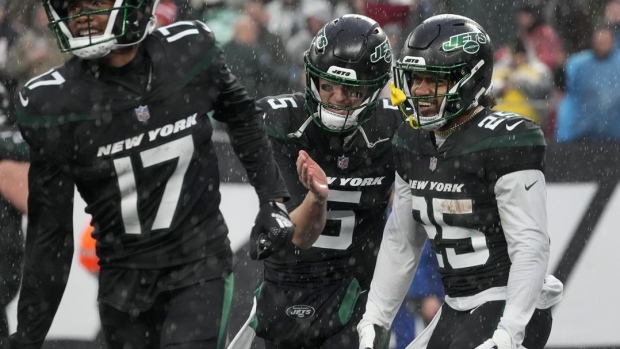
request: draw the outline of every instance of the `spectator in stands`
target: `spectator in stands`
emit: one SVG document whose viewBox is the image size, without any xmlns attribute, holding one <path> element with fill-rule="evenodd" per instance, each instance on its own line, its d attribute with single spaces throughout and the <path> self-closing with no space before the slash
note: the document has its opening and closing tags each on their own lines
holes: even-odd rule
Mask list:
<svg viewBox="0 0 620 349">
<path fill-rule="evenodd" d="M 291 37 L 301 30 L 303 30 L 304 25 L 303 21 L 298 20 L 303 12 L 304 7 L 313 6 L 316 0 L 270 0 L 264 7 L 265 12 L 269 17 L 268 27 L 269 31 L 280 36 L 285 42 Z"/>
<path fill-rule="evenodd" d="M 605 7 L 604 12 L 604 21 L 608 24 L 612 31 L 614 35 L 615 40 L 615 47 L 620 49 L 620 0 L 608 0 Z"/>
<path fill-rule="evenodd" d="M 590 38 L 592 34 L 594 17 L 590 15 L 593 11 L 592 10 L 590 2 L 581 0 L 550 0 L 546 6 L 553 9 L 552 13 L 555 19 L 554 26 L 557 30 L 562 40 L 566 53 L 571 54 L 590 48 Z M 618 0 L 614 0 L 619 3 Z"/>
<path fill-rule="evenodd" d="M 5 68 L 9 58 L 9 53 L 19 34 L 14 29 L 12 25 L 12 21 L 9 19 L 6 0 L 0 0 L 0 83 L 6 91 L 0 91 L 0 95 L 4 92 L 9 96 L 13 96 L 16 88 L 17 82 L 16 80 L 7 74 Z M 1 108 L 6 111 L 6 118 L 10 117 L 11 111 L 13 108 L 7 104 L 8 105 L 0 105 Z M 5 122 L 7 120 L 0 120 L 0 124 Z"/>
<path fill-rule="evenodd" d="M 8 19 L 6 7 L 6 0 L 0 0 L 0 70 L 4 68 L 8 59 L 9 48 L 15 40 L 18 34 L 14 31 L 11 25 L 11 21 Z"/>
<path fill-rule="evenodd" d="M 30 14 L 28 26 L 16 41 L 9 53 L 5 71 L 10 76 L 18 81 L 18 86 L 22 86 L 30 79 L 46 72 L 53 67 L 60 65 L 69 58 L 68 54 L 59 51 L 52 33 L 47 27 L 48 21 L 45 9 L 41 6 L 36 6 Z"/>
<path fill-rule="evenodd" d="M 239 7 L 235 6 L 228 0 L 203 0 L 194 4 L 194 18 L 201 20 L 216 34 L 219 42 L 223 45 L 232 40 L 235 34 L 235 26 L 233 25 L 242 14 Z"/>
<path fill-rule="evenodd" d="M 582 52 L 569 57 L 566 66 L 566 96 L 560 103 L 557 118 L 557 128 L 556 137 L 559 142 L 578 141 L 601 141 L 620 140 L 620 76 L 620 52 L 614 48 L 614 35 L 609 27 L 595 29 L 592 39 L 591 49 Z"/>
<path fill-rule="evenodd" d="M 354 0 L 328 0 L 332 8 L 330 12 L 332 18 L 338 18 L 346 14 L 356 13 L 361 14 L 356 11 L 355 3 L 360 1 Z"/>
<path fill-rule="evenodd" d="M 253 19 L 258 26 L 258 36 L 257 43 L 263 48 L 267 50 L 270 54 L 273 65 L 271 68 L 277 68 L 277 71 L 272 76 L 268 76 L 263 82 L 269 90 L 263 91 L 263 95 L 274 95 L 293 91 L 292 86 L 297 86 L 296 74 L 292 69 L 291 62 L 292 58 L 287 55 L 283 38 L 278 34 L 271 32 L 269 28 L 272 18 L 266 9 L 261 0 L 246 0 L 242 6 L 242 11 Z M 282 70 L 287 70 L 286 79 L 281 75 Z M 294 18 L 299 18 L 300 14 L 296 12 L 292 14 L 296 17 Z M 275 90 L 269 88 L 273 86 L 278 86 Z M 273 18 L 279 20 L 278 16 Z"/>
<path fill-rule="evenodd" d="M 563 44 L 555 29 L 544 21 L 541 11 L 541 7 L 532 5 L 521 5 L 517 11 L 517 19 L 518 33 L 520 40 L 522 40 L 529 54 L 536 56 L 540 61 L 549 67 L 553 72 L 562 65 L 565 55 Z"/>
<path fill-rule="evenodd" d="M 228 59 L 228 65 L 232 72 L 241 82 L 246 88 L 249 95 L 257 99 L 269 94 L 273 91 L 281 89 L 282 84 L 286 85 L 288 81 L 288 66 L 283 66 L 275 62 L 271 54 L 266 47 L 260 44 L 259 37 L 260 32 L 257 22 L 250 17 L 244 15 L 237 19 L 233 26 L 234 28 L 234 37 L 222 47 Z"/>
<path fill-rule="evenodd" d="M 160 0 L 160 1 L 156 9 L 155 14 L 157 18 L 157 27 L 166 26 L 176 21 L 178 16 L 179 10 L 178 5 L 172 0 Z"/>
<path fill-rule="evenodd" d="M 506 56 L 495 64 L 493 76 L 493 91 L 499 103 L 493 109 L 512 112 L 522 115 L 540 124 L 545 118 L 550 97 L 553 92 L 553 81 L 551 71 L 534 56 L 528 57 L 523 41 L 517 40 Z"/>
<path fill-rule="evenodd" d="M 305 26 L 288 40 L 285 45 L 287 56 L 291 58 L 292 71 L 298 78 L 293 80 L 299 82 L 298 88 L 305 88 L 305 77 L 303 57 L 300 53 L 307 50 L 312 40 L 322 27 L 331 19 L 330 14 L 331 8 L 328 2 L 323 0 L 315 0 L 314 6 L 305 7 L 302 14 L 305 21 Z"/>
</svg>

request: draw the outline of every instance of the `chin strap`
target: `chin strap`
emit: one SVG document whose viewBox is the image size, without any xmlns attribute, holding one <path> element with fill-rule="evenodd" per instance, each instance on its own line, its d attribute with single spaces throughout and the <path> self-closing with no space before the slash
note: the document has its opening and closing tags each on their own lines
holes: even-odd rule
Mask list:
<svg viewBox="0 0 620 349">
<path fill-rule="evenodd" d="M 419 129 L 419 124 L 417 120 L 414 116 L 414 114 L 408 115 L 403 105 L 406 100 L 406 96 L 404 92 L 400 89 L 396 87 L 393 81 L 390 85 L 390 98 L 393 106 L 397 106 L 409 124 L 413 129 Z"/>
<path fill-rule="evenodd" d="M 359 130 L 365 141 L 368 148 L 374 148 L 377 144 L 391 140 L 388 138 L 380 139 L 373 143 L 374 142 L 370 142 L 364 130 L 360 125 L 359 127 L 358 125 L 357 130 Z"/>
<path fill-rule="evenodd" d="M 287 136 L 289 138 L 300 138 L 305 130 L 313 119 L 314 117 L 314 115 L 310 115 L 306 120 L 301 126 L 298 130 L 292 133 L 288 133 Z"/>
</svg>

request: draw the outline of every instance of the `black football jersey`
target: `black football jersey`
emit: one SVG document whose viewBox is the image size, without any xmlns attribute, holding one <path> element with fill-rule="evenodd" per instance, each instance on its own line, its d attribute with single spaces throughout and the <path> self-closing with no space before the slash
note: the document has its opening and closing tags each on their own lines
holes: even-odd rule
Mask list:
<svg viewBox="0 0 620 349">
<path fill-rule="evenodd" d="M 411 187 L 413 218 L 424 226 L 437 256 L 446 293 L 449 297 L 459 297 L 472 295 L 493 287 L 506 286 L 511 263 L 507 250 L 507 244 L 502 227 L 494 191 L 495 184 L 502 175 L 523 170 L 544 170 L 545 142 L 543 133 L 535 123 L 516 114 L 494 111 L 485 109 L 464 126 L 451 134 L 438 149 L 435 144 L 434 133 L 414 130 L 408 125 L 401 126 L 394 138 L 396 171 Z"/>
<path fill-rule="evenodd" d="M 0 304 L 6 304 L 14 297 L 18 290 L 21 278 L 21 270 L 23 250 L 22 214 L 7 200 L 0 196 L 0 251 L 2 251 L 2 256 L 0 256 L 0 269 L 2 273 L 0 285 L 0 291 L 3 295 L 0 299 L 2 300 Z M 0 123 L 0 161 L 5 160 L 24 162 L 28 162 L 28 148 L 16 126 L 4 124 Z"/>
<path fill-rule="evenodd" d="M 368 289 L 374 268 L 386 219 L 386 211 L 394 178 L 394 172 L 391 139 L 402 119 L 398 111 L 385 100 L 380 100 L 374 116 L 361 126 L 365 130 L 344 135 L 323 130 L 312 120 L 298 138 L 293 136 L 309 118 L 305 105 L 304 94 L 298 93 L 264 98 L 257 102 L 263 111 L 276 160 L 285 179 L 291 198 L 286 204 L 290 212 L 302 203 L 308 190 L 300 183 L 296 169 L 296 162 L 299 150 L 304 150 L 320 165 L 328 178 L 329 194 L 327 201 L 327 220 L 325 229 L 312 248 L 306 250 L 298 249 L 291 243 L 287 249 L 265 260 L 265 279 L 289 285 L 309 285 L 326 284 L 352 276 L 356 276 L 364 289 Z"/>
<path fill-rule="evenodd" d="M 207 279 L 221 277 L 232 270 L 232 256 L 225 223 L 219 209 L 220 200 L 218 163 L 212 140 L 213 126 L 207 114 L 213 112 L 213 119 L 227 123 L 231 142 L 261 200 L 289 197 L 285 185 L 273 158 L 259 109 L 226 67 L 223 54 L 209 28 L 197 22 L 180 22 L 157 30 L 142 42 L 136 58 L 128 65 L 117 69 L 101 66 L 97 62 L 74 58 L 64 65 L 28 82 L 18 97 L 18 120 L 24 137 L 31 146 L 30 209 L 28 233 L 31 261 L 54 259 L 60 264 L 45 279 L 61 276 L 65 247 L 73 233 L 72 206 L 74 183 L 87 204 L 86 212 L 92 215 L 102 276 L 115 270 L 152 270 L 152 280 L 139 273 L 126 273 L 111 280 L 100 280 L 100 299 L 104 292 L 109 303 L 121 309 L 130 302 L 149 303 L 159 291 L 185 286 Z M 120 280 L 136 289 L 118 287 Z M 34 265 L 25 265 L 33 273 L 39 272 Z M 180 270 L 191 262 L 194 267 Z M 134 295 L 139 287 L 142 294 Z"/>
</svg>

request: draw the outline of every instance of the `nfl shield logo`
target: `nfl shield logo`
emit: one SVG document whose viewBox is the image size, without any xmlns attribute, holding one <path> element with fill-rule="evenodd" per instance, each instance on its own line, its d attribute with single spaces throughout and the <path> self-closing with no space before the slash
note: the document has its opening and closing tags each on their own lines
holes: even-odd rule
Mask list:
<svg viewBox="0 0 620 349">
<path fill-rule="evenodd" d="M 437 158 L 435 157 L 431 157 L 430 160 L 429 169 L 434 172 L 437 166 Z"/>
<path fill-rule="evenodd" d="M 344 155 L 338 157 L 337 166 L 337 167 L 341 169 L 345 169 L 348 167 L 349 161 L 349 157 L 345 157 Z"/>
<path fill-rule="evenodd" d="M 137 108 L 135 108 L 135 114 L 138 120 L 139 121 L 145 123 L 149 118 L 150 120 L 150 113 L 148 107 L 149 106 L 140 106 Z"/>
</svg>

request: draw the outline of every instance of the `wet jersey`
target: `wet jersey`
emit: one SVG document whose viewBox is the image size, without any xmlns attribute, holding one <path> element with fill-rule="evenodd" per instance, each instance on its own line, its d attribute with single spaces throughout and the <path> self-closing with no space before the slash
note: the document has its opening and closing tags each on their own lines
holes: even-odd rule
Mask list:
<svg viewBox="0 0 620 349">
<path fill-rule="evenodd" d="M 26 264 L 27 272 L 39 277 L 25 283 L 19 308 L 44 299 L 57 306 L 63 291 L 58 284 L 66 276 L 72 253 L 72 205 L 74 183 L 87 204 L 86 211 L 92 216 L 101 268 L 99 298 L 120 309 L 148 307 L 158 292 L 221 277 L 232 270 L 232 257 L 223 216 L 220 212 L 219 171 L 212 140 L 213 127 L 207 114 L 213 112 L 213 119 L 227 123 L 234 150 L 239 156 L 261 201 L 289 196 L 274 160 L 261 117 L 253 101 L 226 67 L 223 54 L 210 30 L 200 22 L 178 22 L 157 30 L 141 43 L 137 56 L 126 66 L 115 69 L 75 58 L 60 67 L 29 81 L 19 95 L 18 120 L 24 137 L 31 146 L 30 209 L 27 249 L 30 263 L 53 264 L 48 266 Z M 35 307 L 41 313 L 33 314 L 32 321 L 50 321 L 56 306 L 50 306 L 51 310 Z"/>
<path fill-rule="evenodd" d="M 357 130 L 344 136 L 323 130 L 312 120 L 298 138 L 294 135 L 309 118 L 302 93 L 263 98 L 258 103 L 265 113 L 266 125 L 274 151 L 274 155 L 286 182 L 291 198 L 286 204 L 290 212 L 304 201 L 307 190 L 299 181 L 296 166 L 298 152 L 303 149 L 320 165 L 328 178 L 329 194 L 327 201 L 327 220 L 325 229 L 312 248 L 303 251 L 291 244 L 281 253 L 276 254 L 265 261 L 265 280 L 285 285 L 326 285 L 355 275 L 363 289 L 368 289 L 373 272 L 387 214 L 386 210 L 394 177 L 391 139 L 402 119 L 397 110 L 386 100 L 380 100 L 374 116 Z"/>
<path fill-rule="evenodd" d="M 0 196 L 0 251 L 2 251 L 0 258 L 0 307 L 3 309 L 13 298 L 17 293 L 21 279 L 21 270 L 23 251 L 22 214 L 7 200 Z M 28 162 L 28 148 L 16 126 L 4 124 L 0 123 L 0 161 L 5 160 L 10 160 L 22 162 Z"/>
<path fill-rule="evenodd" d="M 400 128 L 395 139 L 395 163 L 397 174 L 410 186 L 413 218 L 424 226 L 433 248 L 437 255 L 446 295 L 451 298 L 470 296 L 491 288 L 506 286 L 511 265 L 507 242 L 500 218 L 500 209 L 496 197 L 496 184 L 500 177 L 522 170 L 544 170 L 545 144 L 543 133 L 535 123 L 515 114 L 485 110 L 461 128 L 451 134 L 438 149 L 435 144 L 434 133 L 417 131 L 406 125 Z M 525 183 L 524 190 L 535 183 Z"/>
</svg>

